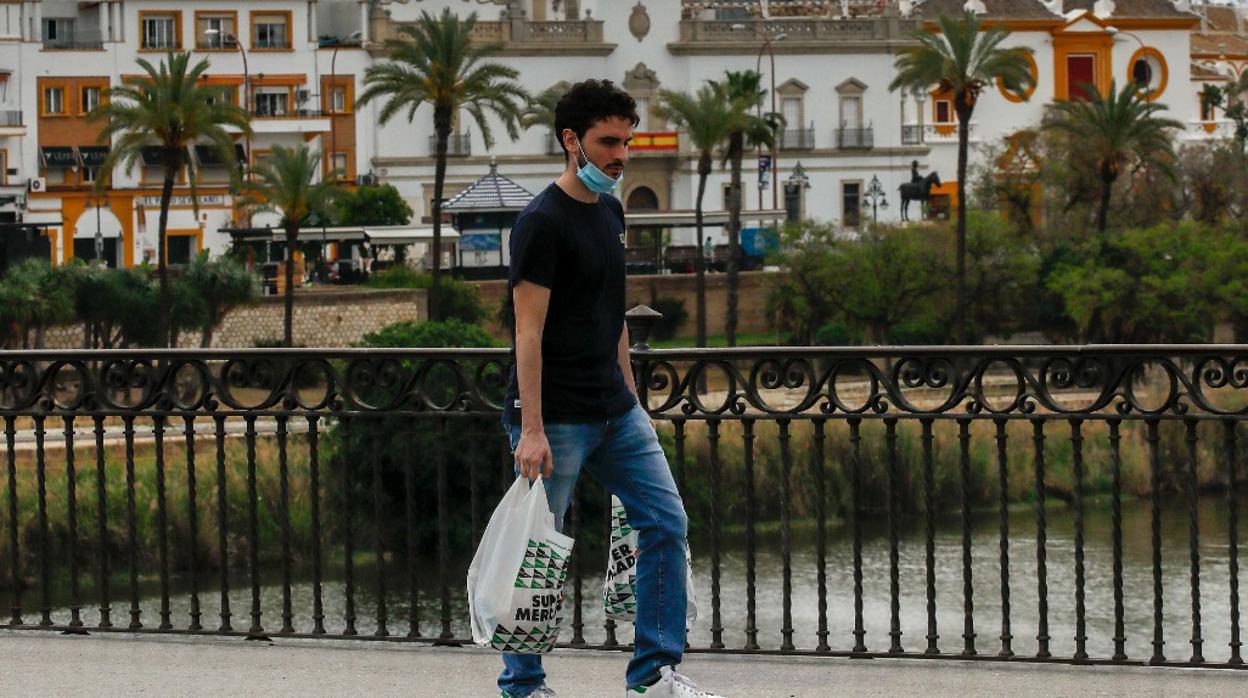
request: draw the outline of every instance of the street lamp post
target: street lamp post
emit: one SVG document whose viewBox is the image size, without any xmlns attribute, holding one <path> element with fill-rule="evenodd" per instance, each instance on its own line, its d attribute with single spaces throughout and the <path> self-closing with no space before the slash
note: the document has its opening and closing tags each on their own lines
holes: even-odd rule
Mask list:
<svg viewBox="0 0 1248 698">
<path fill-rule="evenodd" d="M 773 36 L 760 32 L 757 28 L 741 23 L 736 23 L 730 26 L 735 31 L 749 29 L 753 34 L 762 38 L 763 42 L 756 59 L 756 66 L 755 73 L 761 75 L 761 62 L 764 51 L 769 55 L 770 69 L 770 92 L 771 114 L 776 115 L 775 60 L 773 42 L 782 40 L 787 37 L 787 33 L 779 33 Z M 770 176 L 778 182 L 778 139 L 774 138 L 771 148 Z M 758 209 L 763 209 L 763 193 L 764 183 L 760 176 L 758 196 Z M 773 209 L 778 207 L 778 187 L 772 187 Z M 756 106 L 756 113 L 761 118 L 761 103 Z M 761 154 L 761 146 L 756 151 Z"/>
<path fill-rule="evenodd" d="M 1134 64 L 1127 66 L 1132 80 L 1135 84 L 1138 91 L 1143 92 L 1147 90 L 1152 83 L 1152 67 L 1148 62 L 1148 47 L 1138 35 L 1132 32 L 1123 30 L 1113 26 L 1109 26 L 1104 30 L 1112 37 L 1121 34 L 1128 36 L 1135 40 L 1139 44 L 1141 51 L 1141 56 L 1144 62 L 1143 76 L 1136 76 L 1134 73 Z"/>
<path fill-rule="evenodd" d="M 252 113 L 251 100 L 251 84 L 246 51 L 240 42 L 234 34 L 216 29 L 207 29 L 204 33 L 211 36 L 220 36 L 222 43 L 232 42 L 239 52 L 242 58 L 244 78 L 243 91 L 243 107 L 250 117 Z M 252 152 L 250 135 L 245 135 L 245 144 L 247 163 L 246 171 L 249 179 L 251 178 L 251 162 Z"/>
<path fill-rule="evenodd" d="M 336 117 L 338 113 L 333 101 L 334 97 L 334 91 L 337 87 L 336 60 L 339 50 L 343 43 L 341 39 L 335 38 L 335 43 L 331 58 L 330 85 L 330 93 L 326 102 L 328 107 L 330 122 L 330 146 L 329 171 L 335 182 L 339 181 L 340 177 L 336 167 Z M 362 38 L 362 32 L 357 30 L 348 37 L 348 41 L 357 42 Z M 344 93 L 344 109 L 345 107 L 345 91 Z"/>
<path fill-rule="evenodd" d="M 871 209 L 873 218 L 873 223 L 878 224 L 878 210 L 881 209 L 887 210 L 889 206 L 886 196 L 886 191 L 882 185 L 878 177 L 873 175 L 872 179 L 863 193 L 862 209 L 867 209 L 869 204 Z"/>
</svg>

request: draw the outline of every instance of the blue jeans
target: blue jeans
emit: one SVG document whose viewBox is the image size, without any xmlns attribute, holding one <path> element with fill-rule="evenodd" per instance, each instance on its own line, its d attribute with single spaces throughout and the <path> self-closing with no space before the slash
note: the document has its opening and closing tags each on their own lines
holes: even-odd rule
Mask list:
<svg viewBox="0 0 1248 698">
<path fill-rule="evenodd" d="M 646 412 L 639 404 L 627 413 L 614 419 L 585 423 L 547 423 L 544 428 L 553 456 L 553 474 L 544 485 L 557 528 L 561 530 L 582 466 L 608 491 L 620 498 L 627 512 L 630 525 L 639 532 L 639 546 L 634 653 L 626 672 L 627 689 L 648 683 L 659 677 L 659 667 L 679 665 L 685 644 L 686 624 L 686 550 L 687 518 L 668 463 Z M 524 696 L 543 684 L 545 678 L 540 655 L 503 653 L 504 668 L 498 680 L 499 687 L 513 696 Z M 504 423 L 513 452 L 519 443 L 520 429 Z"/>
</svg>

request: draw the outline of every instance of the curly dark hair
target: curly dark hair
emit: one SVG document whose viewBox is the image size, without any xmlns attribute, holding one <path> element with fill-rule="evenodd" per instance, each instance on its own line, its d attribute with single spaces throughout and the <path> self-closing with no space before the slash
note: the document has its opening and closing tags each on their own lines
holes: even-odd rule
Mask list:
<svg viewBox="0 0 1248 698">
<path fill-rule="evenodd" d="M 597 122 L 613 117 L 622 117 L 630 120 L 633 126 L 639 125 L 640 120 L 634 98 L 625 91 L 608 80 L 587 79 L 572 86 L 559 100 L 555 109 L 555 132 L 561 148 L 567 153 L 561 135 L 564 129 L 572 129 L 579 139 Z"/>
</svg>

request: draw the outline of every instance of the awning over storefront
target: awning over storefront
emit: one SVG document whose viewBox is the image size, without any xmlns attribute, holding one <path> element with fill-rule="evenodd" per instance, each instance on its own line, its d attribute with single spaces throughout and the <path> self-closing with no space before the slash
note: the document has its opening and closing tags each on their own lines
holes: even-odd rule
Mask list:
<svg viewBox="0 0 1248 698">
<path fill-rule="evenodd" d="M 142 165 L 150 167 L 159 166 L 163 164 L 160 148 L 152 146 L 153 147 L 144 147 L 141 152 Z"/>
<path fill-rule="evenodd" d="M 97 168 L 102 166 L 108 155 L 109 150 L 107 146 L 80 146 L 76 148 L 83 167 Z"/>
<path fill-rule="evenodd" d="M 218 149 L 214 146 L 210 145 L 195 145 L 195 156 L 201 166 L 211 167 L 216 166 L 218 167 L 223 165 Z M 234 144 L 235 156 L 235 163 L 242 163 L 246 162 L 246 156 L 244 148 L 241 144 Z"/>
<path fill-rule="evenodd" d="M 307 226 L 300 229 L 299 242 L 363 242 L 367 240 L 363 228 L 353 226 L 345 227 L 330 227 L 322 228 L 314 226 Z M 268 242 L 285 242 L 285 232 L 279 228 L 266 226 L 258 228 L 221 228 L 220 232 L 229 234 L 235 242 L 255 243 Z"/>
<path fill-rule="evenodd" d="M 625 213 L 626 227 L 659 227 L 663 228 L 696 227 L 696 210 L 673 210 L 663 211 Z M 741 222 L 753 221 L 764 222 L 775 220 L 785 221 L 787 213 L 784 209 L 762 209 L 760 210 L 741 210 Z M 708 226 L 726 226 L 729 219 L 729 212 L 721 210 L 703 212 L 703 225 Z"/>
<path fill-rule="evenodd" d="M 364 232 L 370 243 L 377 245 L 403 245 L 421 242 L 431 242 L 433 238 L 433 228 L 430 224 L 420 226 L 369 226 L 364 228 Z M 442 240 L 454 240 L 459 238 L 459 233 L 449 226 L 444 225 L 441 231 Z"/>
<path fill-rule="evenodd" d="M 68 168 L 77 166 L 78 161 L 74 153 L 74 148 L 69 146 L 61 147 L 42 147 L 40 150 L 40 158 L 42 166 L 46 168 Z"/>
</svg>

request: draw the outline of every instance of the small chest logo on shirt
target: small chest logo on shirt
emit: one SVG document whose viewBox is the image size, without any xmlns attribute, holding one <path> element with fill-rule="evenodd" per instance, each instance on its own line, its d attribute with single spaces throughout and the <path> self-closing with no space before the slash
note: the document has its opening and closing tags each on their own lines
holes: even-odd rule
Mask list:
<svg viewBox="0 0 1248 698">
<path fill-rule="evenodd" d="M 619 241 L 621 245 L 625 245 L 626 243 L 626 235 L 623 231 L 619 235 Z"/>
</svg>

